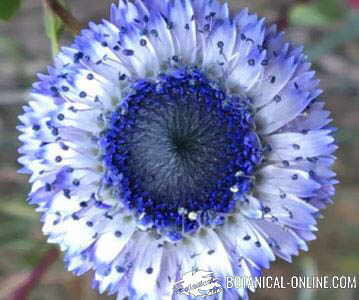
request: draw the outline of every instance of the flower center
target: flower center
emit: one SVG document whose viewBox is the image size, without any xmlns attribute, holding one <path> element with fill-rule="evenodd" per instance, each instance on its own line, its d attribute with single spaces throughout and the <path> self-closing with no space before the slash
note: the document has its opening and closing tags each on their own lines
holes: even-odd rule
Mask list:
<svg viewBox="0 0 359 300">
<path fill-rule="evenodd" d="M 111 115 L 109 127 L 103 137 L 108 182 L 118 193 L 118 197 L 127 207 L 135 212 L 141 224 L 158 229 L 160 233 L 166 233 L 174 239 L 180 238 L 182 232 L 192 232 L 202 225 L 211 225 L 219 223 L 227 213 L 232 212 L 239 197 L 251 188 L 250 175 L 262 157 L 257 137 L 253 131 L 253 121 L 252 114 L 247 103 L 237 97 L 229 97 L 212 83 L 197 69 L 177 69 L 170 73 L 159 76 L 155 82 L 139 81 L 134 84 L 131 92 L 116 111 Z"/>
</svg>

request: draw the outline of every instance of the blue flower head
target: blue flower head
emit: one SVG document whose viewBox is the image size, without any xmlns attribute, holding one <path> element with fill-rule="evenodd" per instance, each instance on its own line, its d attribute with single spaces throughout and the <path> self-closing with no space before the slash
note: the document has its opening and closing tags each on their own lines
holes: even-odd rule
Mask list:
<svg viewBox="0 0 359 300">
<path fill-rule="evenodd" d="M 62 48 L 46 75 L 39 75 L 39 81 L 33 85 L 32 98 L 20 119 L 21 161 L 25 173 L 31 174 L 32 187 L 28 203 L 36 205 L 44 224 L 43 230 L 50 242 L 60 244 L 68 269 L 78 275 L 90 270 L 95 271 L 94 286 L 101 291 L 119 295 L 117 299 L 184 299 L 174 293 L 174 283 L 195 266 L 218 275 L 259 276 L 261 270 L 277 257 L 290 261 L 301 250 L 307 250 L 306 242 L 314 239 L 317 212 L 327 205 L 334 193 L 335 175 L 331 170 L 336 147 L 329 124 L 331 120 L 320 98 L 321 91 L 314 73 L 301 48 L 285 41 L 281 32 L 245 9 L 230 17 L 227 4 L 221 4 L 215 0 L 137 0 L 120 2 L 111 8 L 111 19 L 98 25 L 93 23 L 79 35 L 71 46 Z M 223 290 L 223 299 L 248 299 L 247 288 Z"/>
</svg>

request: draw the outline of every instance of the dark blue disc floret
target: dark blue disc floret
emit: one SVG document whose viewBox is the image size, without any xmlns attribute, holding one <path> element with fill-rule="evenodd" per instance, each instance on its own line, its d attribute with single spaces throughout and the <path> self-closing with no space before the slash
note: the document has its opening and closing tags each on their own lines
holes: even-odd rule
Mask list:
<svg viewBox="0 0 359 300">
<path fill-rule="evenodd" d="M 233 212 L 238 198 L 251 189 L 251 176 L 262 155 L 261 148 L 254 130 L 253 113 L 245 100 L 228 95 L 196 68 L 186 68 L 159 75 L 156 81 L 139 80 L 133 84 L 131 91 L 115 112 L 110 115 L 108 129 L 103 133 L 102 142 L 104 149 L 104 159 L 107 170 L 107 183 L 116 191 L 119 198 L 127 208 L 133 211 L 143 225 L 155 228 L 162 233 L 166 233 L 174 239 L 180 238 L 182 232 L 192 232 L 202 225 L 213 225 L 221 222 L 226 214 Z"/>
</svg>

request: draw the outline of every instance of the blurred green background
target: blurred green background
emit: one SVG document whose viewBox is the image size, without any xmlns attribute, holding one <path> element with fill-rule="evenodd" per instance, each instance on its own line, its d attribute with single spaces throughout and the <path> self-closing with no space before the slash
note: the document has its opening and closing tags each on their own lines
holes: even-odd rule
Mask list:
<svg viewBox="0 0 359 300">
<path fill-rule="evenodd" d="M 323 275 L 356 275 L 359 282 L 359 168 L 359 11 L 348 5 L 359 7 L 357 0 L 315 0 L 311 1 L 279 0 L 233 0 L 230 7 L 234 11 L 246 6 L 266 17 L 269 22 L 277 22 L 287 33 L 288 38 L 306 46 L 306 50 L 313 62 L 321 82 L 328 108 L 332 111 L 335 124 L 338 128 L 337 139 L 340 147 L 337 153 L 338 158 L 336 168 L 340 182 L 334 204 L 325 211 L 325 218 L 319 221 L 319 232 L 317 240 L 311 243 L 309 253 L 303 253 L 290 264 L 280 261 L 275 262 L 265 274 L 291 276 L 318 274 Z M 43 8 L 40 0 L 25 0 L 8 23 L 0 20 L 0 278 L 0 299 L 10 299 L 13 292 L 48 255 L 57 256 L 52 252 L 48 252 L 52 247 L 46 243 L 41 231 L 39 219 L 34 210 L 25 203 L 26 194 L 29 190 L 26 177 L 15 173 L 19 166 L 16 162 L 18 142 L 15 128 L 22 105 L 26 102 L 28 89 L 35 78 L 36 72 L 44 71 L 47 64 L 51 63 L 51 47 L 45 33 L 43 21 Z M 75 300 L 114 299 L 113 297 L 99 296 L 89 288 L 89 277 L 77 278 L 65 271 L 60 257 L 49 268 L 28 298 L 34 300 L 55 300 L 62 299 Z M 263 289 L 256 292 L 251 298 L 257 300 L 297 299 L 301 300 L 320 299 L 330 300 L 339 299 L 359 299 L 359 290 L 325 290 Z M 100 19 L 107 16 L 110 1 L 100 0 L 73 0 L 68 2 L 74 15 L 84 22 Z M 0 18 L 10 18 L 11 12 L 4 4 L 7 0 L 0 0 Z M 11 5 L 15 12 L 20 0 L 11 0 Z M 71 37 L 65 33 L 62 43 L 67 44 Z"/>
</svg>

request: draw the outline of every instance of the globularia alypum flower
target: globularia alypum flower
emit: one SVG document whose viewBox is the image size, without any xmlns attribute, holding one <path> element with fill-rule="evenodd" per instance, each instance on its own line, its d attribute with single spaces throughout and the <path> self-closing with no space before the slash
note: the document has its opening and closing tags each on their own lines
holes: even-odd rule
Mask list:
<svg viewBox="0 0 359 300">
<path fill-rule="evenodd" d="M 318 211 L 326 206 L 334 193 L 335 175 L 331 170 L 335 146 L 328 111 L 324 110 L 317 79 L 301 48 L 285 41 L 281 32 L 245 9 L 235 16 L 229 16 L 228 4 L 221 4 L 215 0 L 137 0 L 120 2 L 111 8 L 111 19 L 98 25 L 91 22 L 70 47 L 64 47 L 55 59 L 54 66 L 48 68 L 48 75 L 39 75 L 39 81 L 33 85 L 32 99 L 21 117 L 21 162 L 24 166 L 23 171 L 31 174 L 32 189 L 28 201 L 38 206 L 49 242 L 59 244 L 64 252 L 68 269 L 79 275 L 92 269 L 95 273 L 94 286 L 102 292 L 117 293 L 119 299 L 185 299 L 187 296 L 173 295 L 173 284 L 194 267 L 214 272 L 215 276 L 256 276 L 277 257 L 290 261 L 301 250 L 307 250 L 306 241 L 313 240 Z M 247 289 L 226 289 L 221 297 L 226 299 L 248 298 Z"/>
</svg>

